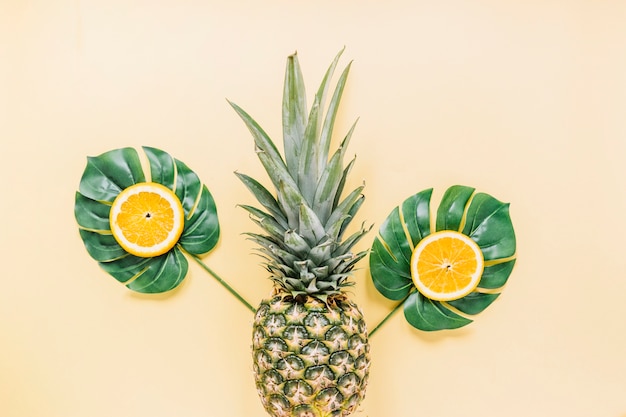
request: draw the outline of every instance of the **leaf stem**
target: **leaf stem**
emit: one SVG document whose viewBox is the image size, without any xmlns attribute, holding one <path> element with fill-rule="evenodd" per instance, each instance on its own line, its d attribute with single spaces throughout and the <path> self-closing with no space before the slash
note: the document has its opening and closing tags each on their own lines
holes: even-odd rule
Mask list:
<svg viewBox="0 0 626 417">
<path fill-rule="evenodd" d="M 371 337 L 389 320 L 399 309 L 404 303 L 408 297 L 408 294 L 403 300 L 398 303 L 388 315 L 369 332 L 369 337 Z"/>
<path fill-rule="evenodd" d="M 225 281 L 205 264 L 197 255 L 187 253 L 193 259 L 207 272 L 214 278 L 229 292 L 236 298 L 253 313 L 256 313 L 256 309 Z"/>
<path fill-rule="evenodd" d="M 253 313 L 256 313 L 256 309 L 233 288 L 216 273 L 203 262 L 197 255 L 188 253 L 188 255 L 216 280 L 230 293 L 236 298 Z M 397 304 L 388 315 L 369 332 L 369 337 L 371 337 L 394 315 L 404 303 L 408 297 L 408 295 L 404 299 Z"/>
</svg>

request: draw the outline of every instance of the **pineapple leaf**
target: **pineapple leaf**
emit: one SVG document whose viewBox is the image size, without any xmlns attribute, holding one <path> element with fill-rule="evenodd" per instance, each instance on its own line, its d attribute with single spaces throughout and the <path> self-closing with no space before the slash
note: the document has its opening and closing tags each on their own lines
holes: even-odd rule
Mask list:
<svg viewBox="0 0 626 417">
<path fill-rule="evenodd" d="M 334 245 L 332 241 L 328 240 L 323 243 L 312 248 L 308 256 L 314 264 L 319 266 L 323 266 L 324 260 L 330 258 L 332 252 L 335 245 Z"/>
<path fill-rule="evenodd" d="M 269 239 L 264 239 L 264 237 L 256 234 L 248 233 L 248 239 L 256 243 L 260 247 L 255 249 L 258 252 L 260 252 L 260 256 L 266 260 L 268 269 L 273 270 L 278 269 L 285 270 L 299 260 L 296 256 L 289 252 L 282 249 Z"/>
<path fill-rule="evenodd" d="M 352 208 L 358 201 L 364 198 L 361 193 L 365 186 L 359 186 L 344 199 L 339 206 L 337 206 L 326 223 L 327 234 L 334 240 L 338 240 L 340 232 L 341 231 L 346 220 L 351 219 L 353 215 Z"/>
<path fill-rule="evenodd" d="M 272 271 L 275 272 L 279 272 L 280 276 L 284 277 L 287 276 L 292 276 L 295 274 L 295 270 L 283 264 L 281 265 L 272 266 Z"/>
<path fill-rule="evenodd" d="M 293 270 L 292 265 L 299 261 L 297 257 L 273 244 L 266 241 L 258 244 L 262 247 L 257 249 L 257 250 L 264 254 L 269 263 L 268 264 L 272 270 L 279 270 L 287 272 L 289 270 Z"/>
<path fill-rule="evenodd" d="M 324 120 L 324 124 L 320 135 L 319 142 L 320 153 L 318 155 L 318 163 L 317 165 L 320 173 L 322 172 L 326 164 L 329 151 L 332 134 L 340 101 L 347 79 L 351 67 L 351 63 L 346 66 L 339 79 L 332 97 Z"/>
<path fill-rule="evenodd" d="M 267 217 L 271 217 L 269 214 L 253 206 L 246 205 L 242 204 L 236 206 L 242 208 L 247 211 L 256 219 L 262 219 Z"/>
<path fill-rule="evenodd" d="M 294 263 L 294 266 L 296 270 L 300 275 L 309 273 L 309 262 L 306 260 L 302 260 Z"/>
<path fill-rule="evenodd" d="M 326 226 L 326 231 L 328 238 L 334 242 L 338 242 L 339 241 L 338 237 L 341 230 L 343 224 L 346 220 L 350 219 L 350 216 L 346 214 L 333 223 Z"/>
<path fill-rule="evenodd" d="M 340 292 L 336 281 L 338 281 L 339 277 L 337 276 L 333 276 L 333 281 L 318 281 L 317 283 L 317 287 L 326 294 L 331 294 Z"/>
<path fill-rule="evenodd" d="M 304 197 L 309 203 L 312 201 L 319 176 L 324 167 L 328 153 L 325 148 L 320 147 L 319 136 L 321 121 L 320 117 L 323 111 L 326 96 L 329 86 L 329 82 L 333 75 L 339 59 L 343 52 L 343 48 L 335 57 L 328 69 L 321 83 L 315 96 L 313 104 L 311 108 L 305 131 L 303 146 L 301 150 L 298 173 L 298 181 Z M 318 167 L 319 161 L 323 161 L 324 166 Z"/>
<path fill-rule="evenodd" d="M 340 198 L 343 192 L 344 187 L 347 179 L 347 177 L 356 161 L 356 155 L 348 164 L 344 169 L 337 189 L 337 193 L 335 195 L 335 199 L 333 203 L 333 207 L 336 207 L 339 203 Z"/>
<path fill-rule="evenodd" d="M 341 159 L 338 154 L 335 154 L 324 171 L 318 185 L 313 202 L 313 209 L 319 216 L 321 222 L 326 222 L 331 213 L 332 205 L 337 188 L 339 184 L 337 180 L 340 176 L 342 168 L 341 163 Z"/>
<path fill-rule="evenodd" d="M 276 246 L 269 246 L 269 250 L 273 258 L 281 261 L 275 265 L 281 269 L 286 268 L 292 269 L 289 265 L 294 265 L 294 263 L 298 261 L 298 258 L 291 253 L 284 250 Z"/>
<path fill-rule="evenodd" d="M 286 277 L 285 279 L 277 282 L 286 289 L 292 292 L 292 294 L 302 294 L 306 293 L 305 288 L 302 284 L 301 278 L 294 278 Z"/>
<path fill-rule="evenodd" d="M 306 288 L 306 292 L 310 294 L 315 294 L 319 292 L 320 292 L 320 288 L 317 285 L 317 280 L 314 274 L 310 273 L 305 274 L 303 278 L 309 280 L 310 278 L 309 284 Z"/>
<path fill-rule="evenodd" d="M 313 274 L 315 275 L 317 279 L 323 279 L 327 277 L 329 271 L 328 266 L 320 266 L 322 267 L 317 267 L 312 269 Z"/>
<path fill-rule="evenodd" d="M 300 208 L 299 225 L 298 229 L 304 238 L 311 247 L 316 246 L 326 235 L 325 230 L 320 220 L 315 212 L 305 204 L 301 204 Z"/>
<path fill-rule="evenodd" d="M 296 179 L 298 174 L 298 166 L 307 120 L 306 97 L 304 84 L 300 66 L 296 52 L 288 57 L 283 94 L 283 106 L 282 111 L 283 135 L 285 158 L 288 169 L 294 179 Z"/>
<path fill-rule="evenodd" d="M 333 155 L 329 163 L 325 168 L 319 181 L 315 195 L 313 208 L 319 216 L 322 222 L 326 222 L 333 208 L 333 204 L 339 187 L 341 183 L 344 156 L 350 138 L 354 130 L 356 121 L 337 150 Z"/>
<path fill-rule="evenodd" d="M 299 187 L 304 198 L 309 204 L 313 204 L 314 196 L 318 178 L 317 175 L 317 146 L 316 142 L 317 138 L 317 121 L 319 116 L 320 108 L 319 104 L 316 100 L 311 109 L 304 137 L 304 141 L 299 161 L 297 181 Z"/>
<path fill-rule="evenodd" d="M 287 230 L 277 222 L 273 218 L 262 211 L 253 207 L 245 205 L 239 205 L 251 214 L 251 220 L 259 226 L 271 236 L 277 239 L 279 239 L 283 236 L 286 231 Z"/>
<path fill-rule="evenodd" d="M 271 237 L 254 233 L 248 232 L 243 234 L 249 238 L 247 239 L 254 242 L 260 246 L 268 249 L 273 246 L 280 246 L 280 243 Z"/>
<path fill-rule="evenodd" d="M 363 251 L 354 255 L 345 262 L 341 263 L 335 270 L 334 272 L 338 274 L 349 274 L 358 262 L 370 252 L 367 251 Z"/>
<path fill-rule="evenodd" d="M 296 188 L 292 187 L 292 184 L 280 181 L 278 185 L 278 202 L 281 207 L 283 212 L 287 214 L 287 221 L 289 228 L 294 229 L 299 226 L 300 209 L 299 209 L 300 205 L 304 204 L 302 196 Z"/>
<path fill-rule="evenodd" d="M 255 141 L 255 145 L 262 151 L 270 156 L 278 165 L 279 161 L 284 167 L 284 163 L 276 146 L 267 134 L 250 115 L 237 105 L 229 100 L 228 103 L 229 103 L 245 123 L 252 135 Z"/>
<path fill-rule="evenodd" d="M 235 172 L 235 174 L 244 184 L 248 189 L 265 208 L 269 211 L 270 215 L 286 229 L 289 227 L 286 221 L 284 212 L 281 209 L 277 201 L 269 191 L 256 180 L 244 174 Z"/>
<path fill-rule="evenodd" d="M 257 147 L 257 155 L 258 157 L 276 188 L 279 188 L 279 183 L 284 183 L 298 194 L 299 194 L 297 185 L 287 170 L 287 169 L 280 157 L 277 159 L 262 149 Z"/>
<path fill-rule="evenodd" d="M 349 253 L 345 253 L 343 254 L 335 257 L 331 257 L 319 266 L 328 266 L 330 271 L 335 271 L 338 266 L 338 265 L 347 260 L 352 258 L 353 254 Z"/>
<path fill-rule="evenodd" d="M 253 136 L 257 156 L 274 185 L 276 194 L 245 174 L 236 174 L 263 207 L 241 206 L 250 214 L 252 221 L 262 228 L 264 235 L 246 234 L 260 246 L 257 250 L 266 262 L 265 266 L 275 286 L 284 288 L 293 296 L 310 294 L 323 301 L 327 300 L 329 295 L 339 293 L 343 287 L 353 284 L 348 280 L 352 267 L 369 252 L 350 253 L 351 248 L 372 228 L 362 227 L 342 242 L 342 237 L 364 200 L 362 193 L 364 185 L 358 187 L 346 196 L 342 196 L 350 172 L 355 162 L 356 156 L 344 166 L 345 154 L 357 122 L 353 123 L 338 148 L 330 152 L 331 142 L 341 100 L 352 63 L 344 68 L 332 92 L 329 104 L 325 103 L 332 87 L 331 82 L 343 49 L 335 57 L 327 69 L 314 97 L 311 107 L 307 109 L 306 91 L 297 52 L 287 58 L 283 90 L 282 113 L 283 155 L 279 152 L 272 140 L 250 116 L 235 104 L 229 102 L 245 123 Z"/>
<path fill-rule="evenodd" d="M 343 222 L 341 229 L 338 236 L 338 239 L 341 239 L 344 233 L 351 221 L 354 217 L 362 205 L 365 199 L 365 196 L 361 194 L 359 197 L 350 208 L 348 212 L 349 217 Z"/>
<path fill-rule="evenodd" d="M 303 237 L 293 230 L 288 230 L 285 234 L 284 242 L 290 252 L 296 255 L 301 258 L 305 258 L 307 256 L 311 249 Z"/>
<path fill-rule="evenodd" d="M 334 256 L 340 254 L 349 252 L 352 247 L 366 234 L 371 230 L 372 226 L 366 228 L 362 226 L 360 230 L 354 233 L 342 242 L 333 253 Z"/>
<path fill-rule="evenodd" d="M 297 211 L 294 212 L 293 207 L 298 207 L 302 199 L 302 197 L 294 180 L 289 173 L 285 164 L 277 149 L 272 141 L 259 125 L 242 109 L 234 103 L 229 102 L 245 123 L 254 137 L 257 155 L 273 183 L 279 191 L 278 195 L 281 195 L 280 189 L 289 190 L 290 197 L 287 201 L 287 205 L 282 204 L 283 211 L 287 214 L 290 227 L 295 227 L 297 219 Z"/>
</svg>

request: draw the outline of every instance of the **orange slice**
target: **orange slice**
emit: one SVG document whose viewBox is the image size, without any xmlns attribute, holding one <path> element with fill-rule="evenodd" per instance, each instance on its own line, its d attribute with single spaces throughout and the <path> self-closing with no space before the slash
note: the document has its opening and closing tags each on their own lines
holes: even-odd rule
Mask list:
<svg viewBox="0 0 626 417">
<path fill-rule="evenodd" d="M 110 221 L 112 234 L 116 240 L 127 252 L 140 257 L 153 257 L 161 255 L 170 250 L 178 241 L 184 228 L 184 212 L 179 199 L 170 189 L 158 183 L 147 182 L 133 185 L 125 189 L 117 196 L 112 205 L 110 213 Z"/>
<path fill-rule="evenodd" d="M 449 301 L 458 299 L 467 295 L 477 287 L 484 269 L 484 258 L 478 245 L 470 237 L 455 231 L 440 231 L 427 236 L 418 243 L 413 252 L 411 260 L 411 272 L 413 281 L 418 290 L 427 298 L 438 301 Z"/>
</svg>

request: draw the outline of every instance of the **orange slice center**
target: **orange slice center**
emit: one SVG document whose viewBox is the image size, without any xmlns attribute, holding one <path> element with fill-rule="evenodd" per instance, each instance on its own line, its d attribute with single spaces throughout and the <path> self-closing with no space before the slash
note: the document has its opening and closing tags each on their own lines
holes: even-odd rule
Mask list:
<svg viewBox="0 0 626 417">
<path fill-rule="evenodd" d="M 414 249 L 411 260 L 411 272 L 413 281 L 417 289 L 426 297 L 438 301 L 449 301 L 461 298 L 469 294 L 477 287 L 484 269 L 484 260 L 481 250 L 473 240 L 464 234 L 454 231 L 441 231 L 432 234 L 421 240 Z"/>
<path fill-rule="evenodd" d="M 117 196 L 112 205 L 110 213 L 111 230 L 115 240 L 128 252 L 139 257 L 152 257 L 161 255 L 167 252 L 178 242 L 184 227 L 184 212 L 179 199 L 170 189 L 160 184 L 148 182 L 136 184 L 125 189 Z"/>
</svg>

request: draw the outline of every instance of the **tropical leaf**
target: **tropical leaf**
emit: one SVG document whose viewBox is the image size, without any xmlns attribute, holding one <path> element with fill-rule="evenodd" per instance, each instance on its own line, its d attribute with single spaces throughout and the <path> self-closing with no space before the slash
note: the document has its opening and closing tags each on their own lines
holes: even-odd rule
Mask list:
<svg viewBox="0 0 626 417">
<path fill-rule="evenodd" d="M 402 269 L 407 270 L 410 268 L 410 260 L 412 252 L 412 249 L 403 226 L 400 214 L 400 210 L 397 206 L 391 213 L 379 229 L 379 235 L 381 239 L 396 259 Z"/>
<path fill-rule="evenodd" d="M 110 230 L 110 223 L 109 216 L 111 206 L 89 198 L 77 192 L 75 195 L 75 208 L 74 213 L 78 224 L 81 228 L 93 231 L 105 231 Z"/>
<path fill-rule="evenodd" d="M 408 322 L 414 327 L 420 330 L 427 331 L 434 331 L 448 329 L 454 329 L 462 327 L 472 322 L 472 320 L 461 316 L 453 312 L 446 308 L 439 302 L 428 299 L 418 292 L 414 290 L 409 296 L 404 303 L 404 315 Z"/>
<path fill-rule="evenodd" d="M 97 261 L 104 262 L 110 261 L 126 255 L 127 253 L 116 241 L 112 234 L 107 234 L 89 231 L 83 229 L 79 229 L 79 232 L 87 251 L 91 257 Z"/>
<path fill-rule="evenodd" d="M 479 288 L 490 289 L 495 289 L 503 287 L 506 283 L 512 271 L 516 261 L 515 259 L 512 260 L 485 267 L 482 277 L 478 285 Z"/>
<path fill-rule="evenodd" d="M 374 240 L 370 256 L 370 272 L 374 285 L 385 297 L 396 300 L 406 297 L 413 286 L 410 269 L 410 259 L 415 245 L 424 237 L 430 234 L 430 220 L 429 207 L 432 189 L 420 192 L 410 197 L 392 211 L 379 228 L 379 236 Z"/>
<path fill-rule="evenodd" d="M 146 293 L 161 293 L 169 291 L 175 288 L 181 283 L 188 271 L 188 263 L 180 249 L 177 247 L 163 255 L 150 259 L 150 262 L 146 263 L 146 268 L 142 270 L 136 278 L 126 285 L 130 289 L 137 292 Z"/>
<path fill-rule="evenodd" d="M 430 234 L 430 202 L 433 189 L 429 189 L 418 193 L 404 201 L 401 207 L 402 217 L 404 223 L 404 227 L 411 237 L 411 245 L 413 249 L 422 239 Z"/>
<path fill-rule="evenodd" d="M 142 258 L 129 254 L 127 254 L 122 257 L 111 261 L 100 263 L 101 268 L 107 272 L 121 283 L 127 283 L 144 271 L 152 261 L 152 258 Z"/>
<path fill-rule="evenodd" d="M 151 181 L 161 184 L 172 190 L 174 190 L 176 186 L 176 181 L 177 169 L 175 159 L 167 153 L 159 149 L 151 147 L 142 147 L 149 162 Z"/>
<path fill-rule="evenodd" d="M 374 285 L 383 296 L 395 300 L 404 299 L 405 318 L 416 328 L 427 331 L 452 329 L 464 326 L 473 321 L 468 317 L 483 312 L 500 294 L 496 291 L 505 285 L 515 263 L 515 236 L 509 213 L 509 205 L 483 193 L 476 193 L 474 188 L 456 185 L 447 189 L 437 210 L 436 231 L 453 230 L 467 235 L 477 243 L 486 262 L 477 290 L 462 298 L 446 302 L 430 300 L 417 291 L 412 280 L 410 263 L 413 250 L 422 239 L 430 234 L 430 200 L 433 189 L 425 190 L 410 197 L 392 211 L 380 227 L 379 235 L 373 242 L 370 257 L 370 272 Z"/>
<path fill-rule="evenodd" d="M 405 298 L 409 293 L 413 287 L 413 282 L 410 274 L 410 270 L 404 265 L 398 262 L 398 260 L 383 242 L 376 236 L 372 245 L 370 253 L 370 272 L 374 285 L 381 294 L 386 297 L 393 300 L 399 300 Z"/>
<path fill-rule="evenodd" d="M 490 260 L 506 258 L 514 255 L 516 251 L 516 241 L 513 227 L 509 212 L 509 204 L 501 202 L 487 194 L 479 193 L 473 199 L 468 209 L 466 222 L 463 233 L 471 237 L 479 246 L 484 256 L 484 260 Z"/>
<path fill-rule="evenodd" d="M 80 235 L 90 256 L 96 260 L 105 271 L 134 291 L 152 293 L 168 291 L 178 286 L 187 273 L 188 267 L 183 251 L 196 255 L 204 254 L 215 247 L 219 239 L 220 230 L 215 203 L 207 187 L 202 184 L 198 176 L 184 164 L 163 151 L 152 147 L 143 147 L 142 151 L 148 163 L 148 172 L 144 172 L 140 154 L 133 148 L 116 149 L 88 159 L 87 165 L 80 182 L 79 190 L 76 194 L 74 211 Z M 173 190 L 181 202 L 185 215 L 183 232 L 177 246 L 164 255 L 150 258 L 143 258 L 130 255 L 120 246 L 111 232 L 109 217 L 111 204 L 122 190 L 134 184 L 148 181 L 156 182 Z"/>
<path fill-rule="evenodd" d="M 177 173 L 176 178 L 176 185 L 174 190 L 182 205 L 187 219 L 192 215 L 201 193 L 202 184 L 198 176 L 182 162 L 176 160 L 175 164 Z"/>
<path fill-rule="evenodd" d="M 191 254 L 198 255 L 204 254 L 212 250 L 219 241 L 220 229 L 215 201 L 206 186 L 202 186 L 201 192 L 197 204 L 192 211 L 190 217 L 188 216 L 185 222 L 185 226 L 179 242 L 183 249 Z"/>
<path fill-rule="evenodd" d="M 460 231 L 460 229 L 466 207 L 476 189 L 465 186 L 456 185 L 447 189 L 443 197 L 437 212 L 436 227 L 436 231 L 449 230 Z"/>
<path fill-rule="evenodd" d="M 94 200 L 112 202 L 121 191 L 129 186 L 139 182 L 145 182 L 145 176 L 137 153 L 134 148 L 124 148 L 110 151 L 103 154 L 97 157 L 89 157 L 87 164 L 79 185 L 79 192 L 85 196 Z"/>
<path fill-rule="evenodd" d="M 490 305 L 500 294 L 473 292 L 462 298 L 457 300 L 449 301 L 447 303 L 465 314 L 474 315 L 478 314 Z"/>
</svg>

